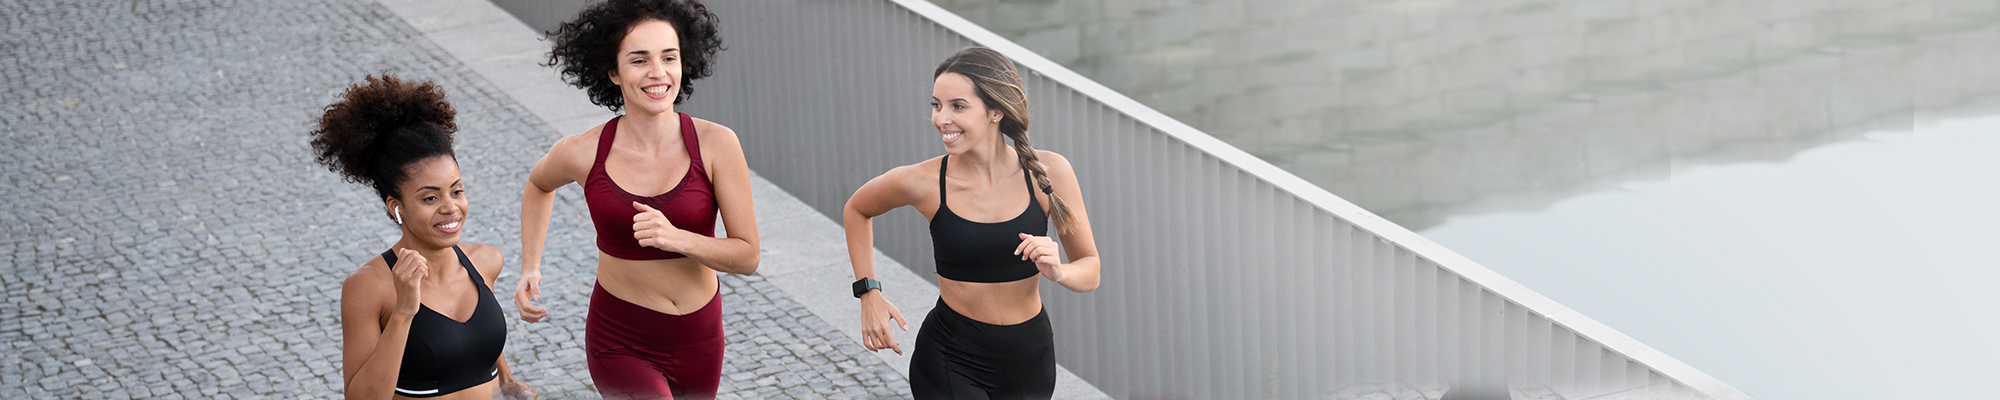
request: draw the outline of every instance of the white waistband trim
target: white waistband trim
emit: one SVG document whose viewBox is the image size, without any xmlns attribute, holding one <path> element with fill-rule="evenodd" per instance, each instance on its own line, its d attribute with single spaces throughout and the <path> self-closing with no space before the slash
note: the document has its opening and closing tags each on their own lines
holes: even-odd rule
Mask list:
<svg viewBox="0 0 2000 400">
<path fill-rule="evenodd" d="M 435 389 L 419 391 L 409 390 L 398 387 L 394 390 L 400 393 L 414 395 L 422 395 L 435 394 L 439 392 L 439 390 Z"/>
</svg>

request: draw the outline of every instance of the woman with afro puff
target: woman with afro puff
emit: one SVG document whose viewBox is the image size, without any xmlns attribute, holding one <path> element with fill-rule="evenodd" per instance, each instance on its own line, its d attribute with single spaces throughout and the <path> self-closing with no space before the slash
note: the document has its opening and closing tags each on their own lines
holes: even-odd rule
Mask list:
<svg viewBox="0 0 2000 400">
<path fill-rule="evenodd" d="M 568 83 L 586 90 L 593 103 L 624 114 L 583 132 L 559 139 L 531 170 L 522 198 L 522 277 L 514 296 L 524 321 L 539 322 L 551 311 L 531 304 L 540 294 L 542 252 L 556 190 L 572 183 L 581 184 L 596 233 L 597 279 L 586 314 L 585 357 L 594 385 L 605 398 L 713 398 L 719 386 L 724 342 L 718 272 L 753 275 L 759 263 L 759 246 L 748 168 L 736 133 L 724 126 L 677 112 L 675 107 L 692 95 L 691 83 L 710 74 L 715 55 L 721 49 L 716 17 L 697 1 L 611 0 L 590 7 L 554 31 L 549 64 L 559 68 Z M 726 227 L 727 237 L 714 237 L 717 213 Z"/>
<path fill-rule="evenodd" d="M 492 246 L 459 242 L 470 211 L 453 146 L 455 111 L 439 88 L 431 82 L 410 82 L 387 76 L 369 76 L 365 83 L 351 86 L 340 101 L 326 107 L 311 135 L 317 161 L 352 182 L 372 187 L 384 203 L 385 221 L 396 223 L 402 236 L 387 250 L 363 263 L 341 286 L 341 313 L 344 393 L 348 399 L 429 398 L 491 399 L 496 386 L 512 397 L 534 397 L 534 389 L 513 378 L 502 355 L 507 330 L 504 315 L 490 288 L 505 264 L 501 252 Z"/>
</svg>

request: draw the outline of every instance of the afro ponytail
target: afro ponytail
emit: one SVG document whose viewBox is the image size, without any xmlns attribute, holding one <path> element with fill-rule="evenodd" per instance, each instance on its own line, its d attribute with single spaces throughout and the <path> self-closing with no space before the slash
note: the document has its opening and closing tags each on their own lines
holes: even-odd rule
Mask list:
<svg viewBox="0 0 2000 400">
<path fill-rule="evenodd" d="M 415 162 L 437 156 L 455 156 L 452 150 L 453 135 L 456 131 L 455 110 L 446 100 L 443 91 L 430 81 L 409 82 L 384 74 L 380 76 L 368 76 L 365 82 L 350 86 L 340 100 L 326 107 L 311 135 L 317 162 L 342 176 L 347 181 L 373 187 L 381 198 L 399 198 L 397 188 L 408 176 L 407 166 Z"/>
</svg>

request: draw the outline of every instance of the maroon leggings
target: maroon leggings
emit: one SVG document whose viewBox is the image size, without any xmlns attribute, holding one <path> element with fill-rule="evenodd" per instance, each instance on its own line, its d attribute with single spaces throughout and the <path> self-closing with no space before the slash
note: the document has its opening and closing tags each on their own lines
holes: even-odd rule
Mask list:
<svg viewBox="0 0 2000 400">
<path fill-rule="evenodd" d="M 587 365 L 597 390 L 607 399 L 708 399 L 716 397 L 723 363 L 724 343 L 720 293 L 700 310 L 684 315 L 664 314 L 620 299 L 596 285 L 590 300 L 586 321 L 585 348 Z"/>
</svg>

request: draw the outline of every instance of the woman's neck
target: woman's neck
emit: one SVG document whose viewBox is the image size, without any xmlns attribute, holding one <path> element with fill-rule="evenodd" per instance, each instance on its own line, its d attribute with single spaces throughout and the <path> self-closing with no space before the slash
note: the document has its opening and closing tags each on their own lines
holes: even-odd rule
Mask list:
<svg viewBox="0 0 2000 400">
<path fill-rule="evenodd" d="M 393 249 L 404 249 L 413 250 L 425 259 L 428 270 L 429 280 L 441 280 L 447 275 L 443 273 L 458 267 L 457 258 L 452 246 L 439 247 L 419 241 L 410 237 L 407 234 L 394 245 Z"/>
<path fill-rule="evenodd" d="M 970 178 L 979 179 L 990 183 L 997 181 L 999 177 L 1009 174 L 1014 169 L 1018 168 L 1018 156 L 1013 149 L 1000 140 L 995 140 L 993 144 L 973 148 L 960 155 L 961 159 L 958 165 L 968 172 L 963 178 Z"/>
<path fill-rule="evenodd" d="M 618 128 L 619 136 L 624 136 L 629 133 L 634 140 L 644 148 L 651 149 L 662 143 L 668 143 L 679 137 L 680 129 L 678 114 L 671 108 L 660 114 L 634 113 L 628 107 L 628 113 L 621 117 Z"/>
</svg>

